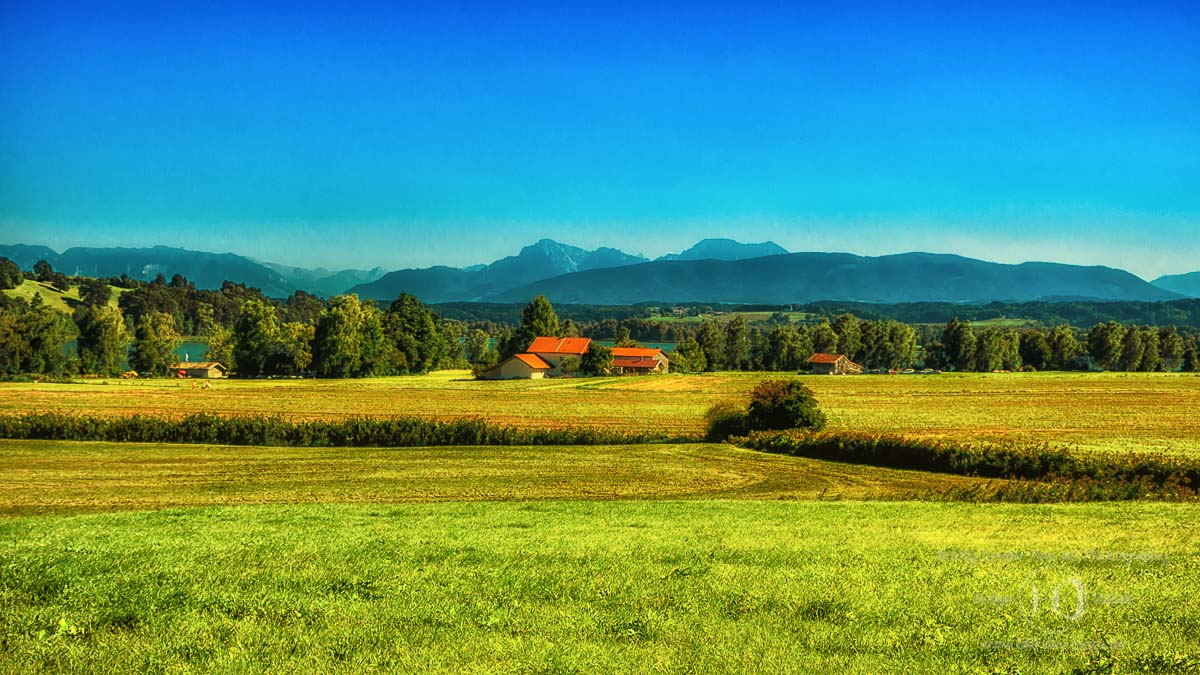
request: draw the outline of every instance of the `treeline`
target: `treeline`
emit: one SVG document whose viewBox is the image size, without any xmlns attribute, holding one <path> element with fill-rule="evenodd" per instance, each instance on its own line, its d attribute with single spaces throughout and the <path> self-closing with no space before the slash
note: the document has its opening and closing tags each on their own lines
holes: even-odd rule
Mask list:
<svg viewBox="0 0 1200 675">
<path fill-rule="evenodd" d="M 841 353 L 872 371 L 923 368 L 965 371 L 1048 370 L 1198 371 L 1197 330 L 1188 327 L 1127 325 L 1114 321 L 1099 322 L 1085 332 L 1064 323 L 1052 328 L 978 327 L 954 317 L 943 327 L 842 314 L 827 320 L 797 322 L 781 311 L 753 324 L 740 314 L 695 323 L 667 322 L 643 317 L 581 321 L 562 319 L 541 295 L 519 310 L 513 323 L 470 322 L 445 318 L 406 293 L 384 308 L 349 294 L 327 300 L 299 291 L 283 301 L 266 298 L 259 290 L 227 282 L 217 291 L 199 290 L 182 276 L 145 282 L 128 279 L 59 278 L 52 268 L 39 262 L 33 276 L 45 283 L 79 284 L 79 297 L 69 317 L 51 309 L 36 294 L 32 302 L 0 296 L 0 376 L 30 373 L 60 377 L 81 373 L 115 376 L 127 364 L 141 374 L 168 375 L 176 359 L 174 352 L 185 334 L 202 336 L 208 343 L 205 360 L 218 361 L 241 377 L 313 374 L 324 377 L 361 377 L 420 373 L 447 368 L 485 369 L 505 357 L 525 350 L 536 335 L 583 336 L 635 347 L 640 342 L 674 342 L 670 368 L 677 373 L 728 370 L 800 371 L 814 353 Z M 611 355 L 598 346 L 567 370 L 600 375 L 611 367 Z M 0 258 L 0 278 L 19 285 L 23 273 L 8 261 Z M 73 354 L 64 348 L 71 339 L 78 343 Z M 123 289 L 113 306 L 114 284 Z"/>
<path fill-rule="evenodd" d="M 872 321 L 893 320 L 909 324 L 945 324 L 955 317 L 964 321 L 979 322 L 1010 318 L 1020 318 L 1042 327 L 1051 327 L 1063 324 L 1079 329 L 1110 321 L 1141 325 L 1175 325 L 1181 328 L 1200 329 L 1200 299 L 1180 299 L 1160 302 L 1071 300 L 1046 302 L 967 304 L 930 302 L 887 304 L 841 301 L 825 301 L 803 304 L 775 305 L 701 303 L 642 303 L 620 306 L 571 304 L 559 306 L 559 315 L 581 326 L 617 323 L 630 327 L 636 339 L 652 341 L 661 339 L 650 333 L 638 333 L 641 325 L 652 331 L 670 323 L 654 319 L 678 306 L 687 316 L 720 313 L 766 312 L 771 313 L 801 312 L 810 316 L 810 324 L 848 314 Z M 434 304 L 436 311 L 446 318 L 471 323 L 503 325 L 514 325 L 519 322 L 522 304 L 464 303 Z"/>
</svg>

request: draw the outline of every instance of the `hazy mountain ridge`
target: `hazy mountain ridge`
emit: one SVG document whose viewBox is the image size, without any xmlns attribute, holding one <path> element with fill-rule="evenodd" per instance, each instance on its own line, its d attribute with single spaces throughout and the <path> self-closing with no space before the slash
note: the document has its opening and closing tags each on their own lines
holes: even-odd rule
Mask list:
<svg viewBox="0 0 1200 675">
<path fill-rule="evenodd" d="M 625 267 L 619 275 L 585 271 L 539 281 L 489 298 L 506 303 L 544 293 L 552 301 L 567 303 L 622 304 L 649 301 L 674 302 L 716 302 L 781 304 L 836 300 L 882 303 L 915 302 L 950 302 L 1029 301 L 1042 299 L 1161 300 L 1179 298 L 1177 294 L 1160 289 L 1123 270 L 1037 262 L 1008 265 L 943 254 L 914 253 L 869 257 L 840 253 L 795 253 L 742 260 L 657 261 Z"/>
<path fill-rule="evenodd" d="M 1195 298 L 1200 298 L 1200 271 L 1174 275 L 1164 275 L 1150 282 L 1153 286 L 1185 296 Z"/>
<path fill-rule="evenodd" d="M 703 260 L 707 259 L 728 261 L 748 259 L 789 253 L 788 250 L 771 241 L 756 243 L 742 243 L 728 238 L 710 238 L 702 240 L 688 249 L 678 254 L 666 254 L 657 260 Z"/>
<path fill-rule="evenodd" d="M 828 300 L 878 303 L 937 302 L 970 303 L 1081 299 L 1159 301 L 1200 293 L 1187 287 L 1200 273 L 1162 277 L 1151 284 L 1121 269 L 1036 262 L 1008 265 L 945 254 L 911 253 L 872 257 L 840 253 L 786 253 L 750 258 L 736 257 L 754 250 L 784 250 L 771 242 L 748 245 L 725 239 L 706 239 L 682 253 L 653 261 L 612 248 L 585 249 L 543 239 L 491 264 L 460 268 L 441 266 L 385 272 L 381 269 L 328 271 L 261 262 L 231 253 L 218 254 L 159 246 L 148 248 L 71 248 L 60 254 L 42 246 L 0 245 L 0 254 L 28 269 L 40 258 L 67 274 L 89 276 L 129 276 L 144 280 L 181 274 L 201 288 L 218 288 L 226 279 L 262 289 L 268 296 L 285 297 L 298 289 L 325 296 L 352 291 L 365 298 L 386 301 L 408 292 L 429 303 L 475 301 L 522 302 L 541 292 L 553 301 L 589 304 L 629 304 L 641 302 L 705 302 L 787 304 Z"/>
</svg>

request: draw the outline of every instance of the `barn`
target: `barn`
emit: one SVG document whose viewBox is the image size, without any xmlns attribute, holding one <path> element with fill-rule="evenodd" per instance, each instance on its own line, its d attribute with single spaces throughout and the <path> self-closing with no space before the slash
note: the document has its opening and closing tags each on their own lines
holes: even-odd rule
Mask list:
<svg viewBox="0 0 1200 675">
<path fill-rule="evenodd" d="M 612 349 L 614 374 L 648 374 L 667 373 L 669 369 L 669 360 L 664 351 L 657 348 L 623 347 L 615 347 Z"/>
<path fill-rule="evenodd" d="M 225 377 L 227 371 L 225 367 L 218 362 L 184 362 L 173 364 L 172 369 L 176 376 L 182 378 L 190 378 L 213 379 Z"/>
<path fill-rule="evenodd" d="M 591 338 L 573 337 L 536 337 L 525 352 L 534 355 L 550 366 L 549 375 L 560 375 L 562 363 L 568 358 L 573 357 L 579 359 L 588 352 L 591 342 Z"/>
<path fill-rule="evenodd" d="M 551 366 L 538 356 L 533 354 L 517 354 L 482 372 L 479 376 L 482 379 L 502 380 L 507 379 L 541 379 L 551 370 Z"/>
<path fill-rule="evenodd" d="M 861 374 L 863 368 L 844 355 L 839 354 L 817 353 L 810 357 L 808 361 L 814 374 Z"/>
</svg>

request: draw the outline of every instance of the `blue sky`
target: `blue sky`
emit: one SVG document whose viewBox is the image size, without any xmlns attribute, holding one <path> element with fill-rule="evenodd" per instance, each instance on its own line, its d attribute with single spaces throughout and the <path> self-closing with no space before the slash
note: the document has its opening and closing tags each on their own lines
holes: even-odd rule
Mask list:
<svg viewBox="0 0 1200 675">
<path fill-rule="evenodd" d="M 780 3 L 349 3 L 62 3 L 52 1 L 0 4 L 0 241 L 53 245 L 171 245 L 238 253 L 289 264 L 387 268 L 491 261 L 543 236 L 586 247 L 607 245 L 654 257 L 710 236 L 776 241 L 792 250 L 837 250 L 872 255 L 917 250 L 958 253 L 1007 263 L 1035 259 L 1123 267 L 1145 277 L 1200 269 L 1200 11 L 1194 3 L 1089 3 L 1088 10 L 1048 4 Z"/>
</svg>

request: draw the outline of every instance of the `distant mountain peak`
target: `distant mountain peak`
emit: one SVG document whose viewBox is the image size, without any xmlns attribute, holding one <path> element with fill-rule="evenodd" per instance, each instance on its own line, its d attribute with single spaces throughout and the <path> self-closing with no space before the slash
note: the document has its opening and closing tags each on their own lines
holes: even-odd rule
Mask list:
<svg viewBox="0 0 1200 675">
<path fill-rule="evenodd" d="M 772 241 L 757 243 L 743 243 L 729 238 L 705 238 L 681 253 L 664 255 L 658 260 L 724 260 L 729 261 L 787 254 L 787 250 Z"/>
</svg>

